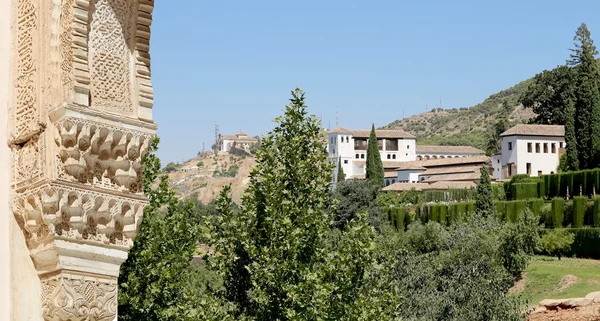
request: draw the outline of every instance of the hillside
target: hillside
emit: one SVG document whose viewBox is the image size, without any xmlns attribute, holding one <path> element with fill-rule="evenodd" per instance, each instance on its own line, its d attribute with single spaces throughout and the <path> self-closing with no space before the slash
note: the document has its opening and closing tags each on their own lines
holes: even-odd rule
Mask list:
<svg viewBox="0 0 600 321">
<path fill-rule="evenodd" d="M 439 108 L 401 120 L 397 120 L 381 128 L 384 129 L 402 129 L 416 135 L 418 144 L 427 145 L 464 145 L 473 146 L 485 150 L 485 142 L 487 127 L 495 123 L 501 111 L 501 105 L 505 98 L 510 106 L 514 106 L 514 110 L 510 115 L 511 122 L 518 123 L 524 123 L 536 115 L 529 109 L 525 109 L 518 102 L 520 94 L 527 89 L 533 78 L 529 78 L 508 89 L 504 90 L 490 96 L 481 103 L 469 108 L 465 107 L 439 110 Z"/>
<path fill-rule="evenodd" d="M 209 152 L 189 160 L 182 164 L 177 164 L 177 170 L 172 172 L 168 173 L 169 179 L 173 187 L 177 190 L 177 194 L 181 197 L 195 197 L 205 204 L 211 202 L 226 185 L 231 185 L 232 189 L 232 198 L 234 202 L 240 203 L 242 195 L 248 184 L 250 172 L 256 163 L 255 158 L 251 156 L 241 156 L 224 153 L 220 154 L 215 158 L 214 154 Z M 190 169 L 187 171 L 182 171 L 185 169 Z"/>
</svg>

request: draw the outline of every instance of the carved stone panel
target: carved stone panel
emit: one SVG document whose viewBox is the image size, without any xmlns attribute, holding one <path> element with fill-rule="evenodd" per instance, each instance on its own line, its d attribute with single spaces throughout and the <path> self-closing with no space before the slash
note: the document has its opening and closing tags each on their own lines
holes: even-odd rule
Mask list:
<svg viewBox="0 0 600 321">
<path fill-rule="evenodd" d="M 94 4 L 90 26 L 89 44 L 91 80 L 91 107 L 116 113 L 128 115 L 133 115 L 134 111 L 132 99 L 132 41 L 133 1 L 129 0 L 93 0 Z"/>
</svg>

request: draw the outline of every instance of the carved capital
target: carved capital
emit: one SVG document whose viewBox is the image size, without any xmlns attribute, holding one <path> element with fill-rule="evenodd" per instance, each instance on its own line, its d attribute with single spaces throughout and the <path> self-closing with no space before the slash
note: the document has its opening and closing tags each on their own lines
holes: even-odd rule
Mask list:
<svg viewBox="0 0 600 321">
<path fill-rule="evenodd" d="M 100 321 L 113 321 L 116 317 L 118 301 L 117 300 L 117 279 L 100 275 L 88 275 L 72 273 L 61 271 L 61 272 L 45 275 L 40 277 L 42 286 L 42 309 L 44 320 L 49 321 L 69 320 L 74 321 L 85 321 L 89 320 Z"/>
</svg>

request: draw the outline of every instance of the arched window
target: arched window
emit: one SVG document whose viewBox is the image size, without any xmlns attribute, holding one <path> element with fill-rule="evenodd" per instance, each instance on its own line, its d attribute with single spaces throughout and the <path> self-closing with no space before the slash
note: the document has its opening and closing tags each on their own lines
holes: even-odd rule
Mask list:
<svg viewBox="0 0 600 321">
<path fill-rule="evenodd" d="M 349 143 L 349 138 L 350 137 L 346 136 L 346 143 Z"/>
<path fill-rule="evenodd" d="M 359 154 L 356 154 L 355 157 L 357 159 L 359 159 Z"/>
<path fill-rule="evenodd" d="M 423 158 L 420 154 L 418 157 L 417 155 L 417 160 L 423 160 Z"/>
<path fill-rule="evenodd" d="M 391 155 L 389 153 L 387 156 L 387 159 L 391 159 Z"/>
<path fill-rule="evenodd" d="M 364 159 L 365 158 L 365 154 L 361 154 L 361 159 Z"/>
<path fill-rule="evenodd" d="M 396 155 L 394 153 L 392 156 L 392 159 L 396 159 Z"/>
<path fill-rule="evenodd" d="M 386 186 L 389 186 L 390 184 L 389 180 L 386 180 Z"/>
<path fill-rule="evenodd" d="M 392 184 L 395 184 L 396 180 L 395 182 L 395 179 L 392 179 Z"/>
</svg>

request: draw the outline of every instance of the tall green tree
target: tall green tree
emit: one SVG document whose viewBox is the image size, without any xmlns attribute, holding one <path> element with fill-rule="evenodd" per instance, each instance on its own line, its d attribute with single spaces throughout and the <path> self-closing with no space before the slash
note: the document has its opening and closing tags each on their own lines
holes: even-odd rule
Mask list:
<svg viewBox="0 0 600 321">
<path fill-rule="evenodd" d="M 502 104 L 502 110 L 500 114 L 499 118 L 493 126 L 489 128 L 488 133 L 488 141 L 486 151 L 488 155 L 492 155 L 501 152 L 501 147 L 502 139 L 500 135 L 504 132 L 509 129 L 510 125 L 509 117 L 512 109 L 507 100 L 505 99 Z"/>
<path fill-rule="evenodd" d="M 154 155 L 158 147 L 158 138 L 152 142 L 149 153 L 144 156 L 143 165 L 143 189 L 150 202 L 145 209 L 140 231 L 126 261 L 122 265 L 120 270 L 118 299 L 119 305 L 119 320 L 185 320 L 187 315 L 193 310 L 189 300 L 189 292 L 185 290 L 185 276 L 198 240 L 198 217 L 193 215 L 193 203 L 180 201 L 175 196 L 175 191 L 169 187 L 168 177 L 164 175 L 157 177 L 160 170 L 160 160 Z M 160 184 L 155 188 L 151 188 L 158 178 Z"/>
<path fill-rule="evenodd" d="M 345 174 L 343 170 L 341 159 L 341 155 L 338 160 L 337 180 L 338 183 L 341 182 L 345 181 Z"/>
<path fill-rule="evenodd" d="M 519 99 L 525 108 L 530 108 L 538 115 L 533 119 L 533 123 L 540 124 L 563 125 L 573 116 L 569 115 L 565 107 L 572 102 L 574 91 L 574 82 L 573 84 L 574 69 L 564 65 L 551 70 L 545 70 L 534 77 L 533 81 L 525 91 L 521 95 Z"/>
<path fill-rule="evenodd" d="M 566 154 L 566 166 L 568 170 L 579 170 L 580 165 L 579 158 L 578 148 L 575 125 L 575 111 L 574 104 L 573 100 L 568 100 L 565 105 L 565 122 L 564 126 L 565 132 Z"/>
<path fill-rule="evenodd" d="M 372 128 L 368 142 L 367 150 L 366 173 L 366 179 L 372 181 L 376 185 L 381 187 L 385 187 L 384 171 L 379 150 L 375 129 L 374 125 L 373 123 Z"/>
<path fill-rule="evenodd" d="M 477 193 L 475 198 L 476 202 L 475 203 L 476 213 L 482 216 L 490 216 L 494 214 L 495 208 L 493 200 L 493 194 L 491 184 L 491 180 L 489 174 L 489 170 L 487 166 L 483 165 L 480 170 L 480 180 L 477 186 Z"/>
<path fill-rule="evenodd" d="M 591 37 L 590 31 L 583 22 L 577 30 L 574 39 L 574 49 L 570 49 L 572 52 L 568 65 L 572 67 L 576 67 L 576 72 L 574 78 L 574 86 L 575 98 L 574 102 L 575 116 L 574 125 L 579 163 L 579 167 L 583 169 L 591 168 L 595 168 L 600 161 L 600 90 L 599 86 L 600 70 L 595 57 L 598 53 Z"/>
</svg>

